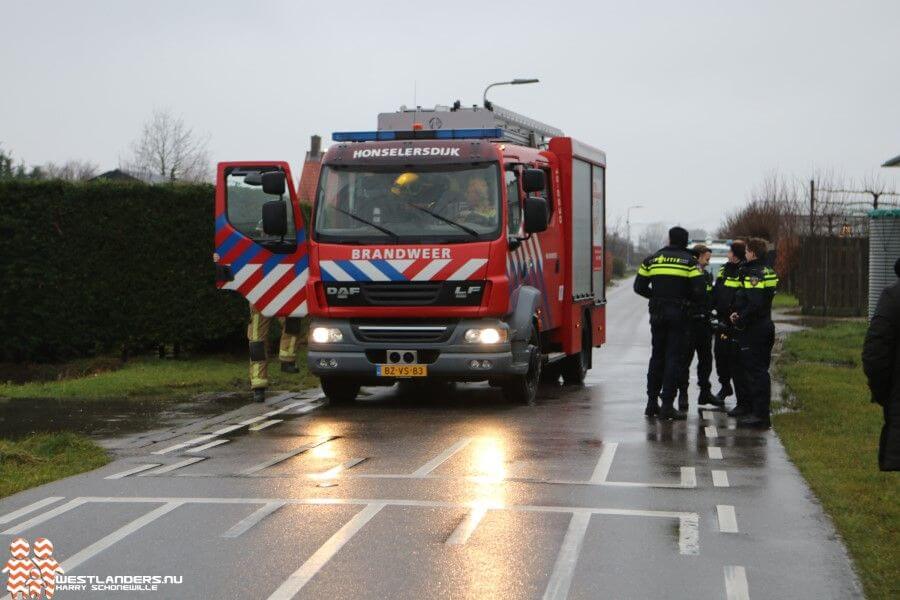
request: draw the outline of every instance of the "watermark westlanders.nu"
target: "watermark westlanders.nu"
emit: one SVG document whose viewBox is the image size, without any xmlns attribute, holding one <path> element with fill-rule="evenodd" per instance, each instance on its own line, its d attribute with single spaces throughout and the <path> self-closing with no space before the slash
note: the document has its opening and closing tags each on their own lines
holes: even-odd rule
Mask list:
<svg viewBox="0 0 900 600">
<path fill-rule="evenodd" d="M 112 592 L 128 591 L 135 592 L 159 592 L 163 586 L 183 584 L 183 576 L 177 575 L 111 575 L 107 576 L 89 575 L 58 575 L 56 579 L 56 591 L 79 591 Z"/>
</svg>

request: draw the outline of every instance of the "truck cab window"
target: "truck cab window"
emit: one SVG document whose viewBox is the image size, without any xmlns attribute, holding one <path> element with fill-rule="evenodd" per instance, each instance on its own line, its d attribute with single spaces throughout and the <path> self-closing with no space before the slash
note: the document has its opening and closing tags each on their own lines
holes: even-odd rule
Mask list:
<svg viewBox="0 0 900 600">
<path fill-rule="evenodd" d="M 519 234 L 522 220 L 522 212 L 519 179 L 517 170 L 507 170 L 505 173 L 505 180 L 507 192 L 508 213 L 509 217 L 508 222 L 508 234 L 514 236 Z"/>
<path fill-rule="evenodd" d="M 258 170 L 234 169 L 226 175 L 226 204 L 228 221 L 237 231 L 263 246 L 281 246 L 281 239 L 264 234 L 262 222 L 262 205 L 269 201 L 278 200 L 277 196 L 270 195 L 263 192 Z M 288 204 L 287 217 L 287 233 L 284 242 L 291 247 L 296 246 L 296 230 L 289 189 L 286 191 L 282 200 Z"/>
</svg>

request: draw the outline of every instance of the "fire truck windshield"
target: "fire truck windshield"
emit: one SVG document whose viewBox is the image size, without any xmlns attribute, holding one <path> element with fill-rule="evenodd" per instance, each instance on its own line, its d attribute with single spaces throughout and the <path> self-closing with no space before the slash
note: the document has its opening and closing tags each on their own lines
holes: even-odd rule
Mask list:
<svg viewBox="0 0 900 600">
<path fill-rule="evenodd" d="M 363 166 L 323 166 L 316 203 L 315 232 L 317 240 L 343 243 L 412 243 L 459 242 L 496 239 L 500 232 L 500 198 L 498 166 L 495 162 L 475 165 L 397 166 L 381 167 Z"/>
</svg>

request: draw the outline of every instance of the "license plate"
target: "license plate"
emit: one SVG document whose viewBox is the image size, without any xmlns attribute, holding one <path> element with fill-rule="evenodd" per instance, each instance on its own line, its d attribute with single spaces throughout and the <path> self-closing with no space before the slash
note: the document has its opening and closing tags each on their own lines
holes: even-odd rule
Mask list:
<svg viewBox="0 0 900 600">
<path fill-rule="evenodd" d="M 376 375 L 383 377 L 422 377 L 427 376 L 427 365 L 409 364 L 399 365 L 380 364 L 376 366 Z"/>
</svg>

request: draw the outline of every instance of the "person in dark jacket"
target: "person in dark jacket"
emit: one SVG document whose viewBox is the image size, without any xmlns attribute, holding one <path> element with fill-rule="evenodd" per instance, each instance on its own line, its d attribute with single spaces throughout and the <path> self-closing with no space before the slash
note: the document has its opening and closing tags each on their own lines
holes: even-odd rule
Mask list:
<svg viewBox="0 0 900 600">
<path fill-rule="evenodd" d="M 872 401 L 880 405 L 883 411 L 884 423 L 881 431 L 878 456 L 879 468 L 883 471 L 900 471 L 900 347 L 900 282 L 896 282 L 882 291 L 866 335 L 862 353 L 863 366 L 871 393 Z M 895 272 L 900 278 L 900 259 L 894 265 Z"/>
<path fill-rule="evenodd" d="M 706 294 L 703 274 L 697 265 L 697 261 L 687 250 L 689 234 L 685 229 L 676 226 L 669 230 L 669 245 L 643 260 L 634 282 L 634 292 L 650 300 L 649 305 L 652 345 L 652 351 L 648 367 L 646 416 L 664 419 L 686 419 L 686 413 L 675 410 L 674 403 L 688 340 L 688 309 L 691 303 L 702 303 Z M 662 407 L 658 403 L 658 399 L 662 400 Z"/>
<path fill-rule="evenodd" d="M 689 406 L 688 397 L 689 373 L 694 354 L 697 356 L 697 377 L 700 394 L 698 398 L 698 405 L 724 406 L 724 402 L 717 399 L 711 392 L 710 377 L 713 363 L 712 346 L 713 331 L 710 322 L 713 307 L 712 303 L 713 277 L 706 269 L 711 257 L 711 249 L 702 244 L 696 244 L 690 251 L 698 261 L 698 267 L 703 271 L 706 293 L 701 304 L 692 304 L 689 310 L 689 326 L 690 339 L 679 385 L 678 400 L 679 410 L 687 411 Z"/>
<path fill-rule="evenodd" d="M 745 243 L 741 240 L 734 240 L 727 255 L 728 261 L 719 269 L 713 289 L 713 304 L 720 326 L 715 336 L 714 345 L 714 354 L 717 376 L 720 386 L 716 397 L 722 406 L 725 399 L 734 394 L 733 382 L 737 356 L 737 348 L 733 330 L 730 326 L 729 318 L 734 302 L 736 292 L 740 285 L 739 271 L 745 260 Z"/>
<path fill-rule="evenodd" d="M 735 295 L 734 307 L 729 320 L 737 332 L 738 353 L 736 378 L 738 403 L 749 408 L 751 413 L 738 416 L 737 427 L 766 429 L 770 428 L 771 380 L 769 370 L 774 339 L 774 324 L 771 318 L 771 305 L 778 283 L 778 278 L 774 271 L 764 264 L 763 260 L 767 253 L 767 241 L 752 237 L 746 244 L 746 262 L 739 271 L 740 285 Z"/>
</svg>

